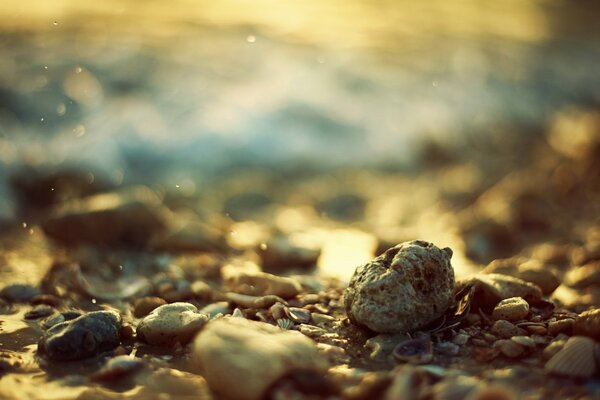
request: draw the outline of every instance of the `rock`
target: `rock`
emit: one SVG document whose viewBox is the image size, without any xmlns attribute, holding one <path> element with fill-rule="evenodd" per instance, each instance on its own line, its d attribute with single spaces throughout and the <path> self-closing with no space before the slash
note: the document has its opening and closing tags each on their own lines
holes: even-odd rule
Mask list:
<svg viewBox="0 0 600 400">
<path fill-rule="evenodd" d="M 406 332 L 421 328 L 442 315 L 453 301 L 454 287 L 454 272 L 450 262 L 452 250 L 448 248 L 441 249 L 430 243 L 422 241 L 413 241 L 400 244 L 390 249 L 370 262 L 356 269 L 344 294 L 345 307 L 351 322 L 357 325 L 365 326 L 374 331 L 383 333 Z"/>
<path fill-rule="evenodd" d="M 552 321 L 548 323 L 548 333 L 553 336 L 555 336 L 561 333 L 571 334 L 574 324 L 575 320 L 571 318 L 567 318 L 562 320 Z"/>
<path fill-rule="evenodd" d="M 582 313 L 576 318 L 573 329 L 575 335 L 587 336 L 592 338 L 600 342 L 600 309 L 596 308 L 596 309 L 589 310 Z"/>
<path fill-rule="evenodd" d="M 364 345 L 364 348 L 370 351 L 370 359 L 377 361 L 384 361 L 389 357 L 396 346 L 400 343 L 410 338 L 407 334 L 403 333 L 397 334 L 379 334 L 367 340 Z"/>
<path fill-rule="evenodd" d="M 48 218 L 42 225 L 45 234 L 64 245 L 71 246 L 87 243 L 110 245 L 129 245 L 138 246 L 145 245 L 153 238 L 163 233 L 167 227 L 166 209 L 160 205 L 160 200 L 149 189 L 139 188 L 121 194 L 116 192 L 97 195 L 80 200 L 68 203 Z"/>
<path fill-rule="evenodd" d="M 224 301 L 220 302 L 217 302 L 209 304 L 203 307 L 199 312 L 207 315 L 212 318 L 219 314 L 225 315 L 231 313 L 231 308 L 228 302 Z"/>
<path fill-rule="evenodd" d="M 24 318 L 30 320 L 37 319 L 49 316 L 53 314 L 55 310 L 51 307 L 47 305 L 41 304 L 43 305 L 38 305 L 34 307 L 29 311 L 24 314 Z"/>
<path fill-rule="evenodd" d="M 102 368 L 90 376 L 90 380 L 97 382 L 108 382 L 117 380 L 141 370 L 144 365 L 144 361 L 142 359 L 126 355 L 122 355 L 110 359 Z"/>
<path fill-rule="evenodd" d="M 522 335 L 527 334 L 524 330 L 519 328 L 510 322 L 505 320 L 498 320 L 492 325 L 491 330 L 493 334 L 507 339 L 513 336 Z"/>
<path fill-rule="evenodd" d="M 267 242 L 258 246 L 257 251 L 261 259 L 261 265 L 264 270 L 268 272 L 281 272 L 293 269 L 307 270 L 314 267 L 321 253 L 321 249 L 302 246 L 295 244 L 290 241 L 289 237 L 280 235 L 273 238 Z"/>
<path fill-rule="evenodd" d="M 525 348 L 517 343 L 511 340 L 506 339 L 502 339 L 494 342 L 494 348 L 498 348 L 503 355 L 510 358 L 517 358 L 525 353 Z"/>
<path fill-rule="evenodd" d="M 275 295 L 285 299 L 295 297 L 302 289 L 301 285 L 295 280 L 291 278 L 282 277 L 263 272 L 243 270 L 234 268 L 224 268 L 222 275 L 225 285 L 233 292 L 253 296 Z"/>
<path fill-rule="evenodd" d="M 140 322 L 137 329 L 137 334 L 139 338 L 147 343 L 154 345 L 173 345 L 178 342 L 182 344 L 188 343 L 199 330 L 205 325 L 209 318 L 207 315 L 199 313 L 196 307 L 189 303 L 173 303 L 162 305 L 155 309 Z"/>
<path fill-rule="evenodd" d="M 211 321 L 201 333 L 194 339 L 192 362 L 215 392 L 224 397 L 245 400 L 254 400 L 263 398 L 269 387 L 281 378 L 296 370 L 324 372 L 328 363 L 312 341 L 297 332 L 282 330 L 269 324 L 238 318 L 225 318 Z"/>
<path fill-rule="evenodd" d="M 539 287 L 531 283 L 507 275 L 499 274 L 476 274 L 468 277 L 457 282 L 457 292 L 466 287 L 474 286 L 476 291 L 475 296 L 475 304 L 483 309 L 491 311 L 499 302 L 505 299 L 515 297 L 520 297 L 531 303 L 542 299 L 542 292 Z"/>
<path fill-rule="evenodd" d="M 543 294 L 551 294 L 560 284 L 560 280 L 555 271 L 552 267 L 543 264 L 536 260 L 525 260 L 521 258 L 500 259 L 492 261 L 482 272 L 488 274 L 494 273 L 512 276 L 534 284 L 541 288 Z"/>
<path fill-rule="evenodd" d="M 172 253 L 215 252 L 226 250 L 226 242 L 222 234 L 217 230 L 212 227 L 197 221 L 192 221 L 177 229 L 168 232 L 153 239 L 150 244 L 151 248 L 156 251 Z"/>
<path fill-rule="evenodd" d="M 578 289 L 582 289 L 592 285 L 600 285 L 600 260 L 596 260 L 579 267 L 571 269 L 565 276 L 564 280 L 567 285 L 573 288 Z"/>
<path fill-rule="evenodd" d="M 40 294 L 40 290 L 33 286 L 26 284 L 12 284 L 4 287 L 0 292 L 0 298 L 4 299 L 10 302 L 27 302 L 34 297 Z"/>
<path fill-rule="evenodd" d="M 140 318 L 145 316 L 158 307 L 163 305 L 167 303 L 163 298 L 157 297 L 144 297 L 134 301 L 133 305 L 134 307 L 134 317 Z"/>
<path fill-rule="evenodd" d="M 529 305 L 523 298 L 519 297 L 515 297 L 511 298 L 505 299 L 498 303 L 494 309 L 492 316 L 494 320 L 506 320 L 511 322 L 515 322 L 524 319 L 529 313 Z"/>
<path fill-rule="evenodd" d="M 120 341 L 121 316 L 115 311 L 95 311 L 80 316 L 71 320 L 62 322 L 52 326 L 45 332 L 38 346 L 38 351 L 51 359 L 60 361 L 81 359 L 93 356 L 103 351 L 109 350 L 118 346 Z"/>
</svg>

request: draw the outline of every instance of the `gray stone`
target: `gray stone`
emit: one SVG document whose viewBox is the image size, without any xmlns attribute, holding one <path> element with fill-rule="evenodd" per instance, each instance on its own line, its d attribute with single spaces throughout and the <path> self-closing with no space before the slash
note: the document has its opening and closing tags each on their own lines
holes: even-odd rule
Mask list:
<svg viewBox="0 0 600 400">
<path fill-rule="evenodd" d="M 238 318 L 225 317 L 211 321 L 194 340 L 192 362 L 214 391 L 225 398 L 244 400 L 254 400 L 263 398 L 268 388 L 279 379 L 295 370 L 304 370 L 324 372 L 328 365 L 326 359 L 318 350 L 313 341 L 296 331 L 285 331 L 269 324 Z"/>
<path fill-rule="evenodd" d="M 119 345 L 120 341 L 121 316 L 115 311 L 96 311 L 85 314 L 74 319 L 56 324 L 46 331 L 38 346 L 38 351 L 51 359 L 60 361 L 81 359 L 93 356 L 103 351 L 112 349 Z"/>
<path fill-rule="evenodd" d="M 450 262 L 453 251 L 449 248 L 441 249 L 430 243 L 423 241 L 412 241 L 397 245 L 365 265 L 357 268 L 344 294 L 345 307 L 351 322 L 381 333 L 408 332 L 422 328 L 443 314 L 452 303 L 454 290 L 454 272 Z"/>
</svg>

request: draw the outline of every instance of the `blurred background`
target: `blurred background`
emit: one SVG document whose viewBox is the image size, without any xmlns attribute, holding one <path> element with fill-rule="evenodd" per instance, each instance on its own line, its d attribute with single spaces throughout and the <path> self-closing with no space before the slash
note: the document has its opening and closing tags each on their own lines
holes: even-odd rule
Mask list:
<svg viewBox="0 0 600 400">
<path fill-rule="evenodd" d="M 319 224 L 336 233 L 333 238 L 312 230 L 309 236 L 332 246 L 347 243 L 346 249 L 367 248 L 356 262 L 392 243 L 417 236 L 455 248 L 465 267 L 508 256 L 530 244 L 567 234 L 584 235 L 593 218 L 577 228 L 550 218 L 558 210 L 589 212 L 597 153 L 585 152 L 598 144 L 600 32 L 600 5 L 592 1 L 366 1 L 352 0 L 276 1 L 147 1 L 3 0 L 0 4 L 0 222 L 4 227 L 34 223 L 42 211 L 67 199 L 140 184 L 150 187 L 171 210 L 190 212 L 211 225 L 215 213 L 229 220 L 228 232 L 258 232 L 247 220 L 305 233 Z"/>
</svg>

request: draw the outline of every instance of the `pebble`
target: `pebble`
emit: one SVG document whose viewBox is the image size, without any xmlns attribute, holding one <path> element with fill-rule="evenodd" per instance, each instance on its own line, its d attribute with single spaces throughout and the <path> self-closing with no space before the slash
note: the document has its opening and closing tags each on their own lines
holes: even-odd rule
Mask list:
<svg viewBox="0 0 600 400">
<path fill-rule="evenodd" d="M 600 342 L 600 309 L 596 308 L 596 309 L 589 310 L 582 313 L 576 318 L 573 329 L 574 334 L 577 335 L 587 336 L 596 340 Z"/>
<path fill-rule="evenodd" d="M 281 235 L 275 237 L 263 244 L 259 245 L 257 251 L 261 259 L 261 265 L 265 271 L 273 273 L 279 273 L 294 269 L 306 270 L 314 267 L 321 253 L 321 249 L 317 248 L 307 247 L 291 243 L 290 239 L 287 236 Z"/>
<path fill-rule="evenodd" d="M 441 316 L 447 309 L 453 300 L 454 290 L 454 271 L 450 263 L 452 252 L 450 248 L 441 249 L 430 243 L 423 241 L 413 241 L 400 244 L 390 249 L 370 262 L 356 269 L 344 294 L 344 302 L 348 317 L 352 323 L 366 327 L 376 332 L 384 333 L 407 332 L 419 329 Z"/>
<path fill-rule="evenodd" d="M 121 316 L 116 311 L 95 311 L 80 316 L 74 319 L 62 322 L 52 326 L 45 332 L 38 346 L 38 351 L 53 360 L 61 361 L 83 359 L 97 354 L 103 351 L 110 350 L 118 346 L 120 341 Z"/>
<path fill-rule="evenodd" d="M 41 295 L 37 295 L 30 299 L 30 303 L 33 305 L 37 305 L 44 304 L 53 307 L 58 307 L 62 303 L 61 299 L 53 295 L 49 294 L 39 294 Z"/>
<path fill-rule="evenodd" d="M 209 304 L 200 309 L 199 313 L 205 314 L 209 316 L 209 318 L 213 318 L 219 314 L 225 315 L 231 313 L 231 308 L 228 302 L 224 301 L 220 302 L 217 302 Z"/>
<path fill-rule="evenodd" d="M 99 370 L 91 375 L 90 380 L 98 382 L 104 382 L 117 380 L 129 375 L 140 370 L 144 366 L 144 362 L 142 359 L 126 355 L 121 355 L 112 358 Z"/>
<path fill-rule="evenodd" d="M 494 348 L 498 348 L 503 355 L 510 358 L 517 358 L 521 356 L 525 353 L 525 348 L 519 344 L 511 340 L 505 339 L 500 339 L 494 343 Z"/>
<path fill-rule="evenodd" d="M 435 351 L 440 354 L 450 356 L 455 356 L 459 354 L 460 350 L 460 346 L 452 342 L 440 342 L 435 344 Z"/>
<path fill-rule="evenodd" d="M 166 216 L 169 212 L 160 204 L 161 200 L 149 188 L 140 187 L 121 192 L 104 193 L 92 196 L 66 204 L 47 219 L 42 225 L 44 233 L 51 238 L 65 245 L 70 246 L 86 243 L 110 245 L 147 245 L 152 238 L 162 234 L 167 230 Z"/>
<path fill-rule="evenodd" d="M 209 318 L 206 314 L 201 314 L 193 304 L 187 303 L 173 303 L 163 305 L 155 309 L 142 320 L 137 328 L 137 333 L 138 337 L 147 343 L 154 345 L 173 345 L 177 343 L 185 344 L 189 342 L 198 331 L 205 325 Z"/>
<path fill-rule="evenodd" d="M 494 320 L 506 320 L 511 322 L 515 322 L 524 319 L 529 313 L 529 305 L 523 298 L 519 297 L 514 297 L 503 300 L 497 304 L 493 311 L 492 316 Z"/>
<path fill-rule="evenodd" d="M 600 260 L 596 260 L 580 267 L 571 269 L 565 276 L 565 283 L 569 286 L 576 289 L 580 289 L 585 288 L 592 285 L 600 285 Z"/>
<path fill-rule="evenodd" d="M 497 274 L 502 274 L 515 277 L 527 282 L 533 283 L 541 289 L 543 294 L 551 294 L 560 284 L 560 280 L 555 270 L 534 259 L 527 260 L 511 258 L 512 259 L 501 259 L 492 261 L 482 272 L 488 274 L 494 273 Z"/>
<path fill-rule="evenodd" d="M 263 398 L 270 386 L 280 379 L 293 371 L 300 370 L 320 372 L 324 373 L 328 365 L 326 360 L 311 340 L 294 331 L 285 331 L 268 324 L 239 318 L 226 318 L 211 321 L 194 340 L 192 358 L 192 363 L 207 381 L 212 390 L 224 397 L 245 400 L 255 400 Z"/>
<path fill-rule="evenodd" d="M 570 334 L 572 332 L 575 321 L 576 320 L 569 318 L 560 320 L 548 322 L 548 333 L 553 336 L 555 336 L 560 333 Z"/>
<path fill-rule="evenodd" d="M 410 337 L 404 333 L 398 334 L 380 334 L 368 339 L 364 344 L 364 348 L 370 351 L 369 358 L 375 361 L 384 361 L 392 352 L 397 345 L 401 342 L 409 339 Z"/>
<path fill-rule="evenodd" d="M 470 337 L 471 336 L 465 333 L 457 333 L 452 340 L 453 343 L 459 346 L 461 346 L 465 345 L 469 341 Z"/>
<path fill-rule="evenodd" d="M 49 316 L 53 314 L 55 310 L 51 307 L 47 305 L 42 304 L 34 307 L 29 311 L 24 314 L 24 318 L 28 320 L 35 319 L 37 319 Z"/>
<path fill-rule="evenodd" d="M 502 338 L 508 339 L 512 337 L 512 336 L 525 335 L 526 331 L 516 326 L 510 322 L 505 320 L 498 320 L 492 325 L 491 329 L 491 333 L 498 336 Z"/>
<path fill-rule="evenodd" d="M 26 284 L 12 284 L 4 287 L 0 292 L 0 297 L 10 302 L 27 302 L 34 297 L 40 294 L 40 290 L 36 287 Z"/>
<path fill-rule="evenodd" d="M 273 295 L 288 299 L 293 297 L 300 293 L 302 289 L 301 285 L 295 280 L 291 278 L 278 276 L 263 272 L 231 269 L 227 269 L 223 274 L 223 280 L 225 285 L 233 292 L 247 295 L 256 296 Z"/>
<path fill-rule="evenodd" d="M 494 274 L 476 274 L 457 282 L 457 291 L 473 285 L 476 289 L 476 293 L 479 305 L 486 310 L 492 310 L 502 300 L 514 297 L 520 297 L 528 301 L 540 300 L 543 296 L 540 288 L 533 284 L 511 276 L 492 273 Z"/>
<path fill-rule="evenodd" d="M 133 313 L 136 318 L 141 318 L 147 315 L 152 311 L 158 307 L 162 305 L 167 304 L 166 300 L 160 297 L 143 297 L 135 300 L 133 305 L 134 309 Z"/>
<path fill-rule="evenodd" d="M 260 309 L 267 308 L 271 306 L 276 303 L 285 303 L 285 300 L 278 296 L 274 295 L 257 296 L 253 296 L 236 293 L 225 293 L 225 298 L 233 303 L 238 305 L 244 308 L 251 308 Z"/>
</svg>

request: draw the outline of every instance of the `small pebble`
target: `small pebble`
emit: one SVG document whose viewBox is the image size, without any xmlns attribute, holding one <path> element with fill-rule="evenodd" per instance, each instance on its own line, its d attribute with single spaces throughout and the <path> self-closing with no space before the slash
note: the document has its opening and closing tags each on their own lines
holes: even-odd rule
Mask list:
<svg viewBox="0 0 600 400">
<path fill-rule="evenodd" d="M 13 284 L 4 287 L 0 292 L 0 297 L 10 302 L 28 302 L 34 297 L 40 294 L 40 290 L 36 287 L 26 284 Z"/>
<path fill-rule="evenodd" d="M 158 307 L 168 303 L 163 298 L 157 297 L 142 297 L 144 298 L 137 299 L 134 303 L 134 317 L 141 318 L 147 315 L 151 312 Z"/>
<path fill-rule="evenodd" d="M 492 316 L 494 320 L 506 320 L 512 322 L 518 321 L 524 319 L 528 315 L 529 311 L 529 305 L 523 298 L 519 297 L 514 297 L 512 298 L 504 299 L 497 304 L 493 311 Z"/>
<path fill-rule="evenodd" d="M 142 320 L 138 326 L 137 331 L 138 337 L 147 343 L 155 345 L 173 345 L 179 342 L 182 344 L 188 343 L 199 330 L 205 325 L 209 318 L 206 314 L 199 313 L 196 307 L 189 303 L 173 303 L 163 305 L 155 309 Z"/>
<path fill-rule="evenodd" d="M 51 307 L 47 305 L 43 304 L 35 306 L 32 310 L 31 310 L 25 313 L 24 316 L 25 319 L 30 320 L 37 319 L 49 316 L 53 314 L 55 310 Z"/>
<path fill-rule="evenodd" d="M 457 333 L 452 340 L 453 343 L 459 346 L 463 346 L 464 345 L 469 341 L 470 337 L 468 334 L 462 333 Z"/>
<path fill-rule="evenodd" d="M 505 339 L 501 339 L 494 343 L 494 347 L 499 349 L 501 353 L 507 357 L 512 358 L 517 358 L 525 353 L 524 347 L 514 341 Z"/>
<path fill-rule="evenodd" d="M 569 318 L 561 320 L 553 321 L 548 323 L 548 333 L 553 336 L 555 336 L 560 333 L 571 334 L 575 321 L 574 319 Z"/>
<path fill-rule="evenodd" d="M 133 357 L 126 355 L 122 355 L 111 358 L 99 371 L 92 374 L 89 378 L 93 381 L 100 382 L 114 381 L 122 378 L 140 370 L 144 366 L 144 362 L 142 359 Z"/>
<path fill-rule="evenodd" d="M 492 325 L 491 332 L 496 335 L 503 338 L 508 339 L 514 336 L 523 335 L 527 332 L 519 328 L 510 322 L 505 320 L 498 320 Z"/>
</svg>

